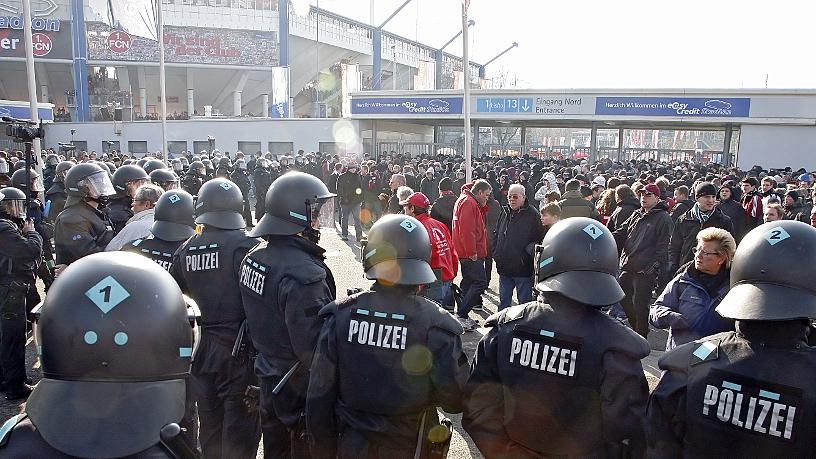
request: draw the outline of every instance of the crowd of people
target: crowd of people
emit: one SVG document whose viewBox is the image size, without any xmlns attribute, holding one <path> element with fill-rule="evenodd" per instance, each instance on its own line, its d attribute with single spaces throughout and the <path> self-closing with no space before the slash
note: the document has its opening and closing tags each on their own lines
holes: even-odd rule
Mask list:
<svg viewBox="0 0 816 459">
<path fill-rule="evenodd" d="M 7 400 L 29 399 L 25 412 L 0 429 L 0 457 L 171 455 L 175 457 L 254 457 L 262 437 L 265 457 L 445 457 L 451 421 L 439 418 L 435 407 L 463 415 L 462 424 L 485 457 L 661 457 L 738 455 L 808 457 L 813 401 L 804 395 L 816 367 L 808 340 L 816 299 L 811 268 L 781 266 L 778 261 L 816 256 L 815 174 L 805 170 L 752 168 L 747 171 L 715 164 L 597 161 L 483 157 L 474 161 L 469 182 L 462 157 L 383 154 L 346 157 L 301 151 L 292 155 L 192 152 L 173 158 L 79 152 L 74 161 L 44 150 L 44 170 L 28 169 L 20 152 L 0 152 L 0 268 L 0 367 Z M 345 241 L 352 225 L 364 271 L 374 286 L 340 299 L 319 240 L 326 214 Z M 649 326 L 669 330 L 661 381 L 650 395 L 640 360 L 649 354 Z M 32 390 L 24 362 L 28 319 L 35 320 L 44 377 Z M 495 269 L 499 283 L 499 310 L 480 325 L 473 317 Z M 462 349 L 461 335 L 482 325 L 488 329 L 471 362 Z M 31 311 L 40 301 L 36 277 L 46 286 L 45 301 L 37 314 Z M 86 407 L 102 403 L 116 408 L 92 415 Z"/>
</svg>

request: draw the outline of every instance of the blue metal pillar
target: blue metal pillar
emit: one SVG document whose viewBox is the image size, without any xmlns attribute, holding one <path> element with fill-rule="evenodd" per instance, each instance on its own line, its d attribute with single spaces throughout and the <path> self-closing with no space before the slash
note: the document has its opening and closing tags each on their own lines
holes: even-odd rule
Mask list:
<svg viewBox="0 0 816 459">
<path fill-rule="evenodd" d="M 289 45 L 288 41 L 289 37 L 289 0 L 278 0 L 279 20 L 279 66 L 289 66 Z"/>
<path fill-rule="evenodd" d="M 373 59 L 372 90 L 381 90 L 382 64 L 382 30 L 378 28 L 373 30 L 372 37 L 372 44 L 373 48 L 372 53 Z"/>
<path fill-rule="evenodd" d="M 83 5 L 83 0 L 71 0 L 72 32 L 71 36 L 72 42 L 74 89 L 75 90 L 76 112 L 76 117 L 75 121 L 82 122 L 90 121 L 88 82 L 88 72 L 87 61 L 88 55 L 86 39 L 86 30 Z"/>
<path fill-rule="evenodd" d="M 435 89 L 442 89 L 443 66 L 444 60 L 444 53 L 441 49 L 435 50 L 435 74 L 436 72 L 435 80 Z"/>
</svg>

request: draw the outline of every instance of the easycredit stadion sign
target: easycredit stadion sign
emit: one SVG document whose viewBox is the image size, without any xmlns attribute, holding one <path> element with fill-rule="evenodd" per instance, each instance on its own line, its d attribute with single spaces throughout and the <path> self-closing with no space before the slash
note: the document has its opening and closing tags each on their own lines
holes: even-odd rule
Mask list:
<svg viewBox="0 0 816 459">
<path fill-rule="evenodd" d="M 597 97 L 595 104 L 595 115 L 602 115 L 692 117 L 740 117 L 745 118 L 749 117 L 751 98 L 663 97 Z"/>
</svg>

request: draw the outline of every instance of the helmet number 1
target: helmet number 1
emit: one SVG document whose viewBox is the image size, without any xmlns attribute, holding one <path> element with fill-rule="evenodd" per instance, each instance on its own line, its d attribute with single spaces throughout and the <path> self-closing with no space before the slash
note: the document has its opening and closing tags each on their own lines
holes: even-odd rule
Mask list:
<svg viewBox="0 0 816 459">
<path fill-rule="evenodd" d="M 110 302 L 111 291 L 112 287 L 109 285 L 101 289 L 99 292 L 104 294 L 104 299 L 102 300 L 106 303 Z"/>
</svg>

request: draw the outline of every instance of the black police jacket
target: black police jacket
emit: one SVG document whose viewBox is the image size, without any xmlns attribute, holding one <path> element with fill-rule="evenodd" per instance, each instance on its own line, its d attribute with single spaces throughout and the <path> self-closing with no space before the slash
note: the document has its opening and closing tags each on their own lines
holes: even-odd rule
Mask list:
<svg viewBox="0 0 816 459">
<path fill-rule="evenodd" d="M 64 209 L 67 196 L 63 182 L 55 182 L 45 193 L 44 198 L 47 204 L 46 204 L 49 210 L 46 219 L 50 222 L 54 222 L 61 211 Z"/>
<path fill-rule="evenodd" d="M 86 255 L 103 251 L 114 235 L 112 228 L 105 218 L 103 213 L 84 202 L 79 202 L 64 209 L 58 216 L 54 226 L 54 237 L 56 252 L 56 264 L 69 264 Z"/>
<path fill-rule="evenodd" d="M 7 459 L 27 459 L 38 458 L 61 459 L 77 459 L 77 457 L 66 454 L 50 446 L 43 438 L 37 428 L 25 414 L 21 414 L 9 419 L 0 429 L 0 457 Z M 120 459 L 176 459 L 175 455 L 171 454 L 162 444 L 157 444 L 145 450 Z"/>
<path fill-rule="evenodd" d="M 780 322 L 752 321 L 736 321 L 736 331 L 717 334 L 677 347 L 659 360 L 659 367 L 666 371 L 651 396 L 647 415 L 648 457 L 700 458 L 753 457 L 813 458 L 813 433 L 816 429 L 816 397 L 812 389 L 816 373 L 816 349 L 807 345 L 808 320 Z"/>
<path fill-rule="evenodd" d="M 265 198 L 266 192 L 272 184 L 273 179 L 272 175 L 268 169 L 259 167 L 256 167 L 253 172 L 253 177 L 254 183 L 256 190 L 257 198 L 261 200 Z"/>
<path fill-rule="evenodd" d="M 557 295 L 547 297 L 549 304 L 536 301 L 506 309 L 490 317 L 486 323 L 491 329 L 479 343 L 465 392 L 466 397 L 463 425 L 486 458 L 512 458 L 536 455 L 559 457 L 604 457 L 622 449 L 625 441 L 637 449 L 645 443 L 642 423 L 649 389 L 639 360 L 650 353 L 649 343 L 621 323 L 597 310 Z"/>
<path fill-rule="evenodd" d="M 169 272 L 171 271 L 173 259 L 173 255 L 184 241 L 166 241 L 151 235 L 149 237 L 132 241 L 124 245 L 121 250 L 128 252 L 137 253 L 149 258 L 155 262 L 164 269 Z"/>
<path fill-rule="evenodd" d="M 440 405 L 446 412 L 461 412 L 462 389 L 467 376 L 468 367 L 461 341 L 462 327 L 452 316 L 433 302 L 422 297 L 375 284 L 374 291 L 360 293 L 325 306 L 319 314 L 326 319 L 321 331 L 312 365 L 306 404 L 307 427 L 314 439 L 313 452 L 316 457 L 334 457 L 337 434 L 348 429 L 359 431 L 371 441 L 395 449 L 415 449 L 422 410 Z"/>
<path fill-rule="evenodd" d="M 15 281 L 22 282 L 31 282 L 36 265 L 42 254 L 42 237 L 35 231 L 29 231 L 23 232 L 17 224 L 4 215 L 0 215 L 0 286 L 5 286 Z"/>
<path fill-rule="evenodd" d="M 196 175 L 191 173 L 187 173 L 181 180 L 181 186 L 183 190 L 187 192 L 193 196 L 196 196 L 204 182 L 202 178 Z"/>
<path fill-rule="evenodd" d="M 240 328 L 241 323 L 245 318 L 238 281 L 242 260 L 248 251 L 258 243 L 257 239 L 249 237 L 243 229 L 235 230 L 224 230 L 205 226 L 203 233 L 195 235 L 183 243 L 173 256 L 171 272 L 184 293 L 188 294 L 198 304 L 201 314 L 200 322 L 204 333 L 218 338 L 222 344 L 232 346 Z"/>
<path fill-rule="evenodd" d="M 122 196 L 111 199 L 105 207 L 104 212 L 113 227 L 114 235 L 119 233 L 126 224 L 129 219 L 134 215 L 131 209 L 132 199 L 130 196 Z"/>
</svg>

